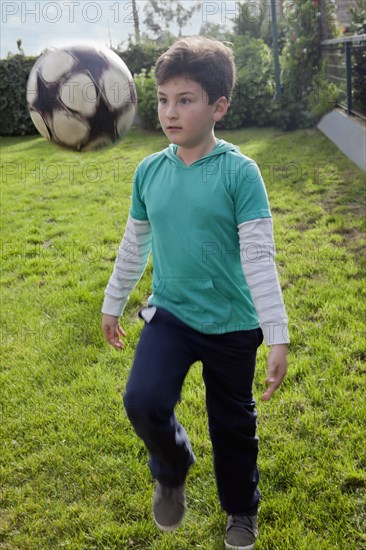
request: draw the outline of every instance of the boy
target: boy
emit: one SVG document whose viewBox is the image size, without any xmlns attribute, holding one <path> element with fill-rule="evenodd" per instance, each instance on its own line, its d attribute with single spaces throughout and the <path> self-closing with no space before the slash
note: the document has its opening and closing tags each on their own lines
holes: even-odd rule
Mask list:
<svg viewBox="0 0 366 550">
<path fill-rule="evenodd" d="M 228 515 L 225 547 L 246 550 L 254 548 L 257 532 L 257 512 L 259 500 L 257 458 L 256 415 L 252 389 L 257 349 L 264 339 L 271 346 L 268 362 L 267 390 L 261 398 L 268 400 L 285 376 L 287 368 L 287 320 L 274 260 L 272 224 L 266 191 L 256 164 L 233 145 L 215 138 L 214 127 L 226 114 L 235 82 L 235 66 L 232 51 L 220 42 L 199 36 L 181 39 L 158 59 L 155 70 L 158 88 L 158 113 L 162 129 L 171 143 L 167 149 L 143 159 L 135 174 L 131 211 L 112 275 L 105 292 L 102 327 L 106 339 L 115 349 L 122 349 L 125 333 L 118 322 L 130 293 L 143 273 L 151 248 L 153 257 L 153 293 L 139 315 L 145 321 L 124 397 L 125 408 L 137 434 L 144 442 L 150 454 L 149 466 L 156 483 L 153 501 L 153 517 L 160 530 L 171 531 L 180 526 L 185 510 L 185 481 L 189 467 L 196 461 L 187 435 L 174 413 L 186 373 L 194 362 L 202 361 L 210 435 L 212 441 L 215 473 L 220 503 Z"/>
</svg>

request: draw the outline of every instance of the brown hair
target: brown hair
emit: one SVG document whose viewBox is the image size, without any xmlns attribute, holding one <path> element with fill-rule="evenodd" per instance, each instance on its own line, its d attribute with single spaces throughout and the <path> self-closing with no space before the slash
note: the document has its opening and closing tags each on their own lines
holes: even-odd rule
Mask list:
<svg viewBox="0 0 366 550">
<path fill-rule="evenodd" d="M 158 86 L 163 84 L 175 77 L 186 77 L 199 83 L 206 92 L 209 98 L 209 104 L 213 104 L 219 97 L 224 96 L 230 101 L 231 94 L 235 84 L 236 76 L 234 57 L 232 50 L 223 43 L 217 40 L 200 36 L 191 36 L 179 40 L 175 43 L 164 53 L 158 59 L 155 66 L 155 73 Z"/>
</svg>

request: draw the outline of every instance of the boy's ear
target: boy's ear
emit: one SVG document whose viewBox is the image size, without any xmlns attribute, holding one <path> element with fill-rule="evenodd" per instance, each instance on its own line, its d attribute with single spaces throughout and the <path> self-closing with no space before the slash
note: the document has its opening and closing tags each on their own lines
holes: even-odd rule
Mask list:
<svg viewBox="0 0 366 550">
<path fill-rule="evenodd" d="M 226 113 L 228 109 L 229 105 L 227 98 L 223 96 L 216 100 L 214 109 L 213 113 L 213 117 L 215 122 L 220 121 Z"/>
</svg>

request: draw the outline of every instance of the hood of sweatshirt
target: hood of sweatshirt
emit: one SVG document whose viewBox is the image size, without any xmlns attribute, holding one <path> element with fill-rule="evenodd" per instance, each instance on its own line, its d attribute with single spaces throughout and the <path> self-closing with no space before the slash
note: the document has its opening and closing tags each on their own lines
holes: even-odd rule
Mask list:
<svg viewBox="0 0 366 550">
<path fill-rule="evenodd" d="M 218 156 L 229 151 L 233 151 L 240 154 L 240 149 L 236 146 L 223 140 L 217 140 L 216 145 L 212 151 L 194 162 L 188 166 L 184 164 L 184 163 L 176 154 L 178 147 L 176 144 L 171 144 L 162 152 L 179 167 L 189 169 L 189 168 L 198 166 L 208 161 L 212 161 L 213 158 Z"/>
</svg>

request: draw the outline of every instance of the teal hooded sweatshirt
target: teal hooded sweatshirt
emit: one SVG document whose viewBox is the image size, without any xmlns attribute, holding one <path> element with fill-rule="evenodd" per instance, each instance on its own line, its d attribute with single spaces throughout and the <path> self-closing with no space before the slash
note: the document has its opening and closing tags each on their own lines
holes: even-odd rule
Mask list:
<svg viewBox="0 0 366 550">
<path fill-rule="evenodd" d="M 241 153 L 238 147 L 219 139 L 214 150 L 187 167 L 176 154 L 177 146 L 172 144 L 161 152 L 146 157 L 137 168 L 134 179 L 132 203 L 130 214 L 136 220 L 149 220 L 152 230 L 153 292 L 148 301 L 149 305 L 163 308 L 197 331 L 209 334 L 219 334 L 240 330 L 249 330 L 259 327 L 259 321 L 241 265 L 241 255 L 245 254 L 253 261 L 258 260 L 261 243 L 246 243 L 239 249 L 238 225 L 253 219 L 271 217 L 266 190 L 259 170 L 255 162 Z"/>
</svg>

